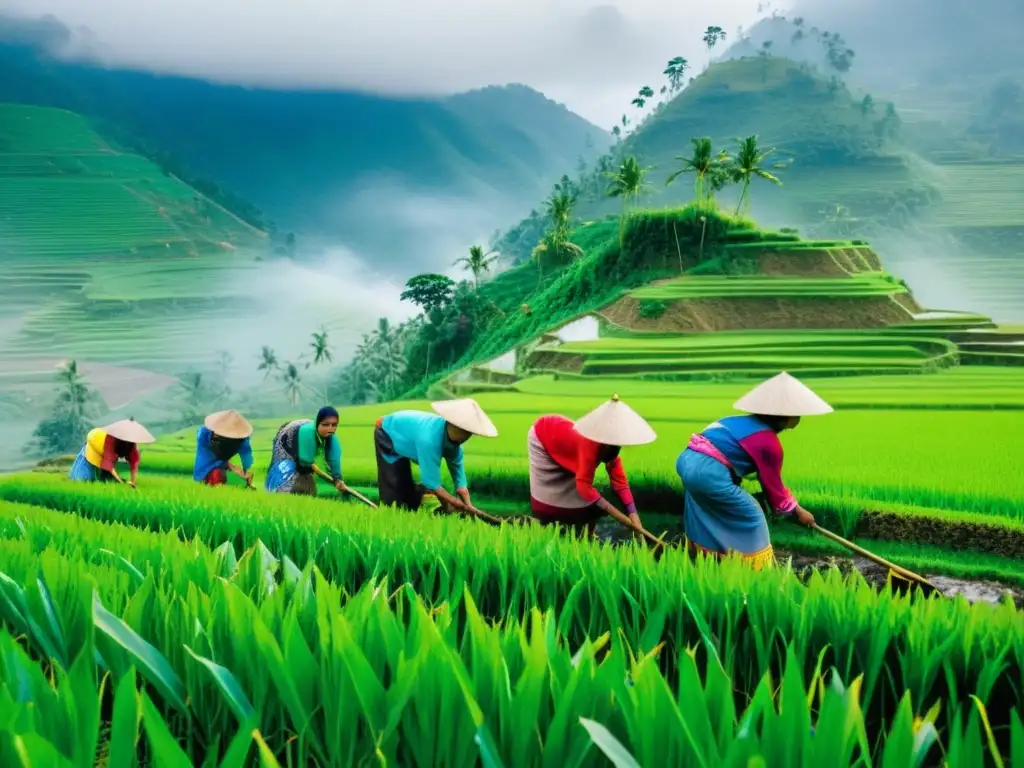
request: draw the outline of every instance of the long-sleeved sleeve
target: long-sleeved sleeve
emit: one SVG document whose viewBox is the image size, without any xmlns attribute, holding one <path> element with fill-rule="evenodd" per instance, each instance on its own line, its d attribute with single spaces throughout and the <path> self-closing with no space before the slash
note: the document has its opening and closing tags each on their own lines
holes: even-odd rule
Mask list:
<svg viewBox="0 0 1024 768">
<path fill-rule="evenodd" d="M 432 491 L 441 487 L 441 470 L 442 446 L 436 435 L 424 430 L 416 438 L 416 445 L 417 461 L 420 471 L 420 482 L 426 488 Z"/>
<path fill-rule="evenodd" d="M 761 431 L 739 441 L 741 447 L 748 453 L 755 464 L 759 481 L 772 508 L 779 514 L 790 514 L 797 505 L 796 499 L 782 481 L 781 473 L 783 461 L 783 449 L 775 432 Z"/>
<path fill-rule="evenodd" d="M 621 458 L 617 457 L 605 465 L 612 487 L 628 510 L 633 511 L 634 499 L 633 495 L 631 491 Z"/>
<path fill-rule="evenodd" d="M 342 480 L 342 472 L 341 468 L 342 458 L 342 449 L 341 442 L 334 434 L 325 445 L 325 457 L 331 476 L 335 481 Z"/>
<path fill-rule="evenodd" d="M 296 441 L 297 463 L 301 466 L 307 468 L 311 467 L 315 461 L 317 452 L 316 433 L 316 426 L 312 423 L 308 423 L 300 426 L 297 432 Z"/>
<path fill-rule="evenodd" d="M 116 448 L 116 441 L 113 437 L 107 436 L 104 442 L 100 469 L 110 473 L 113 470 L 118 460 Z"/>
<path fill-rule="evenodd" d="M 580 440 L 577 452 L 577 465 L 575 479 L 577 491 L 583 500 L 590 504 L 596 503 L 601 497 L 593 483 L 598 461 L 599 445 L 590 441 Z"/>
<path fill-rule="evenodd" d="M 447 466 L 455 484 L 456 490 L 468 488 L 468 482 L 464 467 L 464 453 L 460 445 L 455 452 L 454 456 L 446 459 Z"/>
<path fill-rule="evenodd" d="M 254 462 L 250 438 L 244 438 L 240 444 L 238 454 L 242 464 L 243 472 L 247 472 L 252 466 Z"/>
<path fill-rule="evenodd" d="M 133 444 L 126 458 L 130 470 L 137 470 L 140 463 L 141 456 L 137 445 Z"/>
</svg>

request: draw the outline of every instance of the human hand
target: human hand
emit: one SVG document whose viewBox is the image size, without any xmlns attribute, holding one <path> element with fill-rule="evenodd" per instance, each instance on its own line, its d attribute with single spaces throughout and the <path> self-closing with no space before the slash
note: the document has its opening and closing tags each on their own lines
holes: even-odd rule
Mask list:
<svg viewBox="0 0 1024 768">
<path fill-rule="evenodd" d="M 814 516 L 809 512 L 801 507 L 798 506 L 794 511 L 794 517 L 796 522 L 809 527 L 814 526 L 816 523 Z"/>
</svg>

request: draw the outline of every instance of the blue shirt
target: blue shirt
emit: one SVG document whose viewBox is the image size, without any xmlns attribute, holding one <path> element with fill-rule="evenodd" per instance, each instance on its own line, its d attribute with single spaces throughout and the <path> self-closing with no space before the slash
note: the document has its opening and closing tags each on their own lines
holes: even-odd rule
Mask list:
<svg viewBox="0 0 1024 768">
<path fill-rule="evenodd" d="M 420 466 L 420 483 L 431 491 L 441 487 L 441 459 L 444 459 L 455 483 L 456 489 L 467 488 L 468 484 L 464 469 L 464 458 L 461 446 L 454 443 L 447 436 L 445 419 L 438 414 L 409 410 L 402 410 L 384 417 L 380 426 L 391 439 L 395 453 L 382 456 L 391 464 L 401 458 L 406 458 Z"/>
<path fill-rule="evenodd" d="M 197 432 L 197 439 L 193 478 L 198 482 L 203 482 L 212 469 L 225 468 L 228 462 L 217 458 L 212 450 L 211 441 L 214 433 L 202 425 Z M 241 459 L 243 471 L 248 471 L 253 463 L 252 451 L 249 437 L 241 441 L 237 454 Z"/>
</svg>

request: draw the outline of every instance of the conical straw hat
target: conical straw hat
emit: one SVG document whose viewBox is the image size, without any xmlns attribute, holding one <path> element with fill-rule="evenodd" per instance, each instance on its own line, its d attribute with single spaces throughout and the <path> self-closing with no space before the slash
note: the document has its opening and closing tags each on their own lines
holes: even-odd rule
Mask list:
<svg viewBox="0 0 1024 768">
<path fill-rule="evenodd" d="M 237 410 L 225 410 L 208 415 L 204 422 L 205 427 L 215 434 L 225 438 L 234 439 L 242 439 L 250 437 L 254 431 L 252 426 Z"/>
<path fill-rule="evenodd" d="M 797 417 L 828 414 L 834 411 L 832 407 L 801 382 L 786 372 L 783 372 L 760 384 L 740 398 L 734 405 L 736 409 L 750 413 L 763 415 Z"/>
<path fill-rule="evenodd" d="M 649 423 L 622 401 L 615 393 L 612 398 L 575 422 L 575 429 L 580 435 L 593 441 L 607 445 L 623 446 L 640 445 L 653 442 L 658 437 Z"/>
<path fill-rule="evenodd" d="M 121 420 L 102 428 L 110 436 L 122 441 L 137 444 L 144 444 L 156 442 L 156 438 L 144 427 L 132 418 Z"/>
<path fill-rule="evenodd" d="M 440 401 L 431 403 L 432 408 L 448 422 L 475 435 L 486 437 L 496 437 L 498 432 L 495 426 L 477 402 L 471 398 Z"/>
</svg>

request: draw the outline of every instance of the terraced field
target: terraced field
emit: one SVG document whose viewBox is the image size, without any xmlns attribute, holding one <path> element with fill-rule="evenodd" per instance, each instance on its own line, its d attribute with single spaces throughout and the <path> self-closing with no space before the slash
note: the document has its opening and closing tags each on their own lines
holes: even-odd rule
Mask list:
<svg viewBox="0 0 1024 768">
<path fill-rule="evenodd" d="M 955 364 L 958 345 L 945 340 L 884 333 L 822 331 L 797 333 L 782 332 L 690 334 L 659 338 L 611 338 L 588 342 L 570 342 L 554 347 L 540 346 L 534 352 L 539 370 L 548 365 L 552 370 L 576 372 L 585 375 L 643 375 L 663 373 L 694 374 L 732 373 L 754 375 L 784 369 L 819 375 L 865 372 L 917 372 Z"/>
<path fill-rule="evenodd" d="M 235 312 L 223 287 L 240 285 L 239 275 L 254 266 L 253 255 L 237 256 L 234 249 L 259 244 L 262 236 L 144 158 L 118 152 L 93 131 L 86 118 L 60 110 L 0 104 L 0 312 L 15 324 L 0 340 L 0 348 L 6 361 L 63 355 L 103 362 L 157 367 L 160 371 L 178 373 L 184 365 L 182 338 L 201 338 L 211 319 Z M 200 358 L 214 353 L 203 349 Z"/>
<path fill-rule="evenodd" d="M 21 754 L 90 762 L 98 752 L 125 766 L 145 758 L 191 766 L 232 757 L 233 763 L 346 765 L 373 759 L 408 765 L 546 765 L 554 759 L 595 767 L 627 753 L 643 766 L 760 757 L 775 764 L 853 766 L 871 758 L 887 764 L 1013 765 L 1010 755 L 1024 740 L 1019 677 L 1024 661 L 1020 614 L 1009 601 L 998 606 L 876 592 L 858 575 L 829 570 L 804 582 L 786 566 L 756 574 L 737 563 L 694 562 L 672 549 L 658 559 L 630 540 L 612 546 L 560 537 L 547 528 L 482 523 L 358 506 L 332 498 L 308 499 L 198 486 L 190 480 L 194 429 L 146 447 L 138 491 L 69 482 L 66 463 L 0 480 L 0 694 L 19 713 L 60 701 L 51 716 L 0 721 L 0 735 L 24 740 Z M 787 482 L 821 522 L 923 573 L 1024 582 L 1017 564 L 1024 553 L 1024 482 L 1011 447 L 1024 413 L 1024 370 L 976 367 L 923 376 L 807 380 L 838 409 L 785 435 Z M 477 398 L 499 427 L 500 437 L 466 444 L 468 472 L 476 503 L 499 514 L 524 512 L 527 486 L 523 439 L 533 418 L 550 411 L 578 417 L 615 389 L 656 427 L 657 442 L 622 452 L 645 523 L 654 530 L 669 530 L 680 515 L 681 495 L 672 467 L 690 434 L 726 412 L 745 385 L 540 377 Z M 340 419 L 346 481 L 373 494 L 372 420 L 397 407 L 427 407 L 413 402 L 344 408 Z M 785 523 L 775 523 L 772 538 L 780 548 L 836 556 L 834 547 Z M 259 474 L 266 466 L 277 419 L 258 423 L 254 443 Z M 966 451 L 951 450 L 966 434 L 979 435 Z M 113 705 L 101 709 L 103 680 Z"/>
<path fill-rule="evenodd" d="M 891 275 L 880 272 L 873 274 L 860 274 L 844 279 L 825 279 L 754 276 L 683 277 L 630 291 L 627 296 L 639 300 L 671 301 L 683 299 L 715 298 L 810 297 L 838 298 L 868 296 L 884 296 L 907 293 L 907 288 Z"/>
<path fill-rule="evenodd" d="M 945 164 L 938 167 L 942 183 L 942 200 L 934 212 L 936 225 L 952 228 L 966 227 L 970 228 L 1020 226 L 1024 223 L 1024 214 L 1021 210 L 1020 201 L 1021 191 L 1024 187 L 1024 166 L 1017 161 L 1000 162 L 994 161 L 989 163 L 967 162 Z"/>
</svg>

